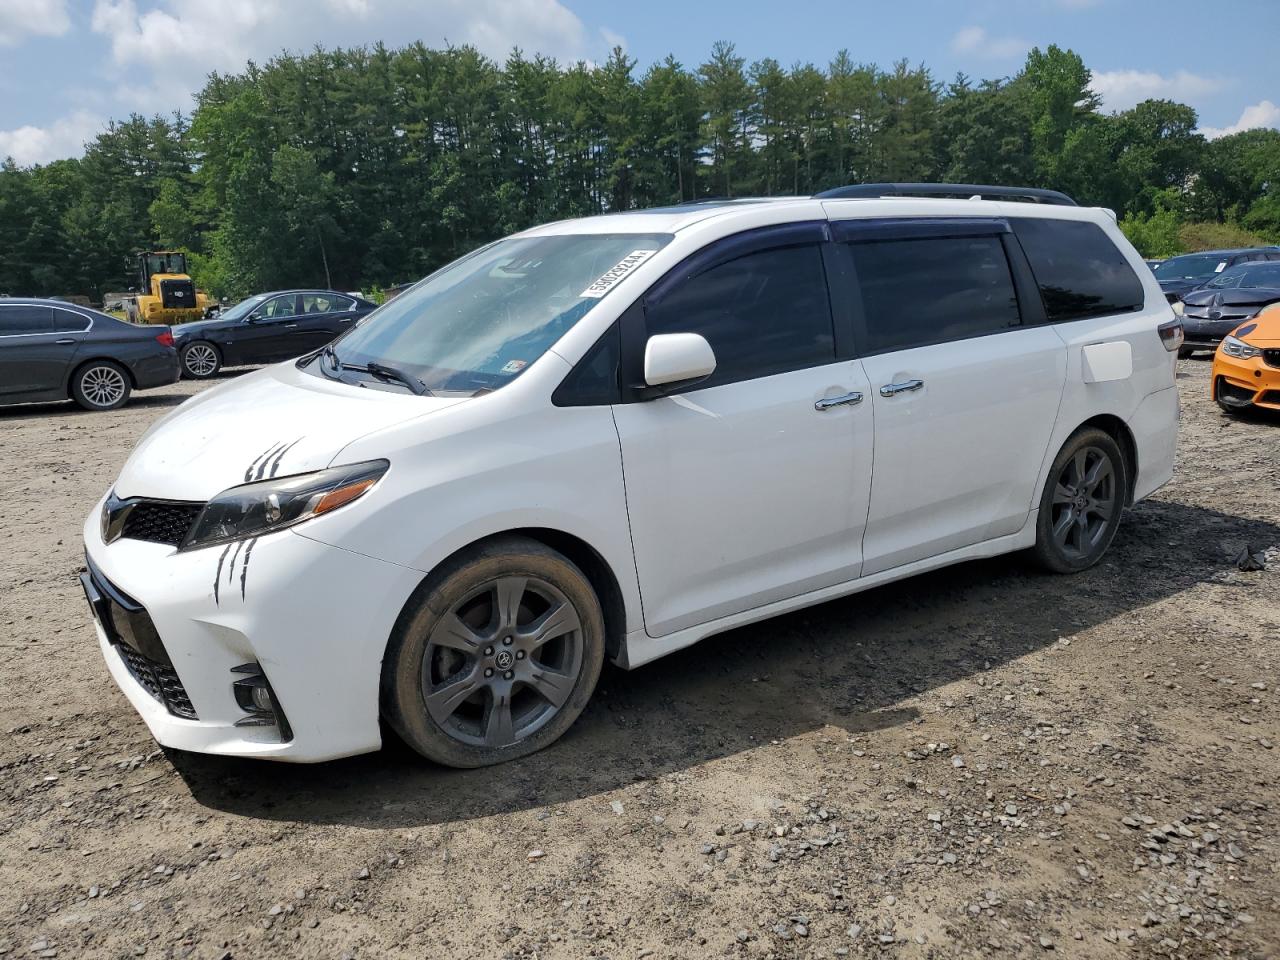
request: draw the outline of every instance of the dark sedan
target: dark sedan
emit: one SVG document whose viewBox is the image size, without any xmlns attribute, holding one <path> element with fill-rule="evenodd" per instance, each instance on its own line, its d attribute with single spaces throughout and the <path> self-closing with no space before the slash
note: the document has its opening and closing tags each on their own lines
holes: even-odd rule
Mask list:
<svg viewBox="0 0 1280 960">
<path fill-rule="evenodd" d="M 1280 302 L 1280 262 L 1249 262 L 1225 270 L 1212 280 L 1185 295 L 1182 304 L 1182 315 L 1185 339 L 1179 355 L 1188 356 L 1196 351 L 1214 351 L 1225 336 L 1268 304 Z"/>
<path fill-rule="evenodd" d="M 223 367 L 274 362 L 295 358 L 319 348 L 350 328 L 353 323 L 374 309 L 377 305 L 358 296 L 327 290 L 291 290 L 260 294 L 239 303 L 212 319 L 177 325 L 173 329 L 184 376 L 199 379 L 211 378 Z"/>
<path fill-rule="evenodd" d="M 1227 269 L 1247 262 L 1280 261 L 1280 249 L 1269 247 L 1205 251 L 1170 258 L 1152 268 L 1168 301 L 1172 303 Z"/>
<path fill-rule="evenodd" d="M 100 312 L 60 301 L 0 298 L 0 404 L 8 404 L 73 399 L 86 410 L 110 410 L 123 405 L 134 390 L 171 384 L 179 379 L 179 364 L 170 327 L 133 325 Z"/>
</svg>

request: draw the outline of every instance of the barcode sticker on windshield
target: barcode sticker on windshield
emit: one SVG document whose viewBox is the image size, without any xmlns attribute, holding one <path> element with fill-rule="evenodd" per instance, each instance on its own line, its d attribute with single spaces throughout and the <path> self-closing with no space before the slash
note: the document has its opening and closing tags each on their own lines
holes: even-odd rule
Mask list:
<svg viewBox="0 0 1280 960">
<path fill-rule="evenodd" d="M 1225 269 L 1227 265 L 1227 261 L 1222 261 L 1216 266 L 1214 272 L 1217 273 L 1221 272 Z"/>
<path fill-rule="evenodd" d="M 604 273 L 581 293 L 579 297 L 588 298 L 601 298 L 615 285 L 642 263 L 658 251 L 653 249 L 640 249 L 633 251 L 623 258 L 612 268 Z"/>
</svg>

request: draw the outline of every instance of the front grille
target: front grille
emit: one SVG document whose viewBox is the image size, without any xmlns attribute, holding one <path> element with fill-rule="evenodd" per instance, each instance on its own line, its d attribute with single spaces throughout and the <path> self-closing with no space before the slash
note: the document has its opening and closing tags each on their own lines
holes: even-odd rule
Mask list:
<svg viewBox="0 0 1280 960">
<path fill-rule="evenodd" d="M 154 698 L 163 704 L 174 715 L 189 719 L 199 719 L 181 681 L 172 666 L 154 661 L 123 643 L 118 643 L 116 647 L 134 679 Z"/>
<path fill-rule="evenodd" d="M 190 309 L 196 307 L 196 301 L 194 285 L 190 280 L 175 280 L 160 280 L 162 306 L 166 309 Z"/>
<path fill-rule="evenodd" d="M 1280 368 L 1280 348 L 1263 349 L 1262 355 L 1265 363 L 1271 366 Z"/>
<path fill-rule="evenodd" d="M 200 512 L 202 505 L 141 501 L 133 505 L 125 518 L 120 537 L 177 546 L 181 545 Z"/>
</svg>

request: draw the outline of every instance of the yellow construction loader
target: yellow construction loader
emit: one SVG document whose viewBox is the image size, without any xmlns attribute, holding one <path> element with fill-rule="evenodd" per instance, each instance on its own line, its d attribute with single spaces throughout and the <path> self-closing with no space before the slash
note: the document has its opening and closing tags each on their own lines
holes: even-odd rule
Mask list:
<svg viewBox="0 0 1280 960">
<path fill-rule="evenodd" d="M 136 323 L 169 325 L 202 319 L 209 304 L 209 297 L 197 290 L 187 271 L 187 255 L 178 251 L 154 251 L 139 254 L 141 283 L 137 293 L 123 300 L 127 320 Z"/>
</svg>

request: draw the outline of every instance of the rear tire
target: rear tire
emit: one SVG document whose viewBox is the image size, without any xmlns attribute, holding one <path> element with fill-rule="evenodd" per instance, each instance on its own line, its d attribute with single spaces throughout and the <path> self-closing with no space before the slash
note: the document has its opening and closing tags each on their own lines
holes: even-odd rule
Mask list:
<svg viewBox="0 0 1280 960">
<path fill-rule="evenodd" d="M 604 660 L 605 632 L 601 606 L 587 577 L 566 557 L 534 540 L 512 536 L 493 540 L 461 555 L 430 576 L 411 597 L 391 634 L 382 674 L 382 715 L 408 745 L 425 757 L 443 765 L 464 768 L 481 767 L 528 755 L 553 743 L 570 728 L 591 698 Z"/>
<path fill-rule="evenodd" d="M 212 378 L 220 371 L 222 364 L 221 353 L 215 345 L 206 341 L 195 341 L 183 347 L 181 355 L 183 377 L 200 380 Z"/>
<path fill-rule="evenodd" d="M 71 395 L 77 404 L 88 411 L 104 411 L 116 409 L 124 405 L 130 397 L 132 386 L 129 373 L 120 364 L 107 360 L 95 360 L 84 365 L 73 374 L 71 381 Z"/>
<path fill-rule="evenodd" d="M 1127 498 L 1128 484 L 1127 467 L 1122 451 L 1111 435 L 1098 428 L 1082 428 L 1068 439 L 1051 466 L 1041 499 L 1037 522 L 1037 535 L 1033 552 L 1040 565 L 1055 573 L 1078 573 L 1096 564 L 1114 539 Z"/>
</svg>

